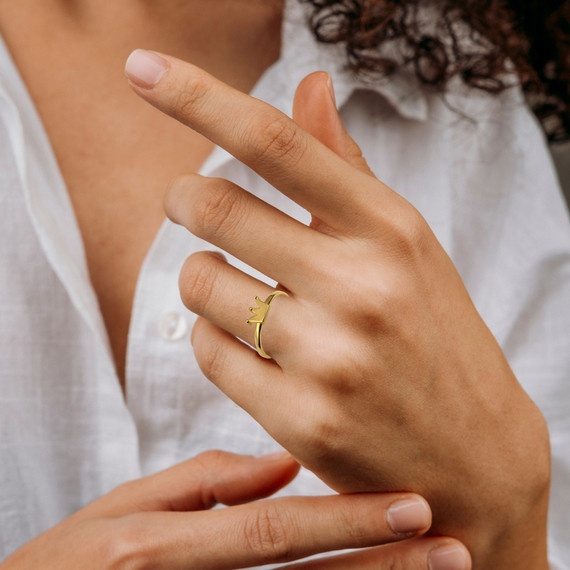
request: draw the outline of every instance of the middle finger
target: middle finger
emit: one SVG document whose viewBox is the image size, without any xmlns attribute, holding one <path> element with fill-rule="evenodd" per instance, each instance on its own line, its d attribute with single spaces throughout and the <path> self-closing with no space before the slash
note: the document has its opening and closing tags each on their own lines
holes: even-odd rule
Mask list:
<svg viewBox="0 0 570 570">
<path fill-rule="evenodd" d="M 227 180 L 203 177 L 198 175 L 187 175 L 176 180 L 169 190 L 165 204 L 167 215 L 176 222 L 184 226 L 194 234 L 220 248 L 274 280 L 284 284 L 288 289 L 295 290 L 306 287 L 312 282 L 316 264 L 332 246 L 338 246 L 338 240 L 302 224 Z"/>
</svg>

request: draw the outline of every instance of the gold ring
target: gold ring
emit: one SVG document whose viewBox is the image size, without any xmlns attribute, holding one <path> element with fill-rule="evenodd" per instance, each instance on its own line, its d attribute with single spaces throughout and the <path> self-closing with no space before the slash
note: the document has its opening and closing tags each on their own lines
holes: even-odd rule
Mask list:
<svg viewBox="0 0 570 570">
<path fill-rule="evenodd" d="M 257 306 L 256 308 L 250 307 L 249 309 L 255 316 L 245 321 L 249 325 L 255 324 L 255 328 L 254 337 L 256 350 L 260 356 L 266 359 L 272 359 L 263 349 L 261 341 L 261 330 L 269 312 L 270 304 L 275 297 L 281 295 L 289 296 L 288 294 L 282 291 L 274 291 L 263 301 L 258 297 L 256 295 L 255 299 Z"/>
</svg>

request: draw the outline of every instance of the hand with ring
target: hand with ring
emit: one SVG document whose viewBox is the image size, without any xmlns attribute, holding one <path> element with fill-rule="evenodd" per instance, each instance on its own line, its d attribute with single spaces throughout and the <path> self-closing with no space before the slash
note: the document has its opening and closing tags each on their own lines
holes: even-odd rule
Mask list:
<svg viewBox="0 0 570 570">
<path fill-rule="evenodd" d="M 250 414 L 299 461 L 339 492 L 381 492 L 404 490 L 421 493 L 429 502 L 434 514 L 433 532 L 458 538 L 469 547 L 476 569 L 523 568 L 546 569 L 546 522 L 549 476 L 549 445 L 545 422 L 514 376 L 498 344 L 475 309 L 455 267 L 420 214 L 411 205 L 372 174 L 354 141 L 346 133 L 336 110 L 327 75 L 314 73 L 301 83 L 296 94 L 293 120 L 270 106 L 225 85 L 198 68 L 171 57 L 152 55 L 156 72 L 142 81 L 130 74 L 131 86 L 144 99 L 220 145 L 313 215 L 310 227 L 303 225 L 226 180 L 187 175 L 176 180 L 166 198 L 167 215 L 194 233 L 274 279 L 287 295 L 273 299 L 258 344 L 271 359 L 264 359 L 240 340 L 255 346 L 254 331 L 246 322 L 254 298 L 266 299 L 274 289 L 228 265 L 220 256 L 201 252 L 190 257 L 181 273 L 181 293 L 186 306 L 201 316 L 192 334 L 196 358 L 207 377 Z"/>
</svg>

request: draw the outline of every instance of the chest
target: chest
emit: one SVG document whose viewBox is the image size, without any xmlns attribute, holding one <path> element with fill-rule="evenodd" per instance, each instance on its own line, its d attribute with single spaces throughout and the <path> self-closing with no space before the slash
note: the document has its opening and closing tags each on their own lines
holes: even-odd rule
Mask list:
<svg viewBox="0 0 570 570">
<path fill-rule="evenodd" d="M 97 296 L 112 348 L 119 377 L 123 378 L 131 309 L 139 273 L 146 255 L 164 218 L 163 197 L 170 180 L 181 173 L 197 171 L 211 150 L 211 144 L 138 100 L 130 92 L 92 103 L 91 112 L 85 113 L 85 107 L 76 99 L 67 105 L 69 122 L 61 120 L 58 109 L 52 109 L 49 103 L 40 106 L 75 212 L 82 236 L 91 281 Z"/>
<path fill-rule="evenodd" d="M 132 304 L 140 270 L 147 253 L 164 219 L 163 197 L 170 180 L 181 173 L 197 171 L 211 150 L 211 143 L 138 99 L 131 91 L 123 78 L 122 61 L 119 57 L 117 64 L 99 72 L 76 87 L 71 69 L 60 70 L 49 80 L 39 68 L 31 69 L 24 78 L 48 135 L 69 194 L 81 233 L 90 279 L 98 300 L 112 350 L 118 375 L 123 383 Z M 113 79 L 105 81 L 105 74 Z"/>
<path fill-rule="evenodd" d="M 124 76 L 124 64 L 132 49 L 143 47 L 169 53 L 200 66 L 242 91 L 249 92 L 263 71 L 278 58 L 280 47 L 280 34 L 283 6 L 280 1 L 257 3 L 201 3 L 197 6 L 143 5 L 139 2 L 121 2 L 101 8 L 100 3 L 83 2 L 82 9 L 75 3 L 12 3 L 0 1 L 0 30 L 44 124 L 66 185 L 80 229 L 91 281 L 106 325 L 119 376 L 123 376 L 129 321 L 135 288 L 142 263 L 164 218 L 162 205 L 164 192 L 173 176 L 198 170 L 213 147 L 207 140 L 155 110 L 132 93 Z"/>
</svg>

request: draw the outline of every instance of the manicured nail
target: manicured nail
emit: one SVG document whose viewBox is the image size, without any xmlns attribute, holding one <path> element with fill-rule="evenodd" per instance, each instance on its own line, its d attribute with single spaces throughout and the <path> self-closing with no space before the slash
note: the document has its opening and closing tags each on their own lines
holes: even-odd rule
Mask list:
<svg viewBox="0 0 570 570">
<path fill-rule="evenodd" d="M 327 78 L 326 84 L 334 106 L 336 107 L 336 98 L 333 84 L 331 76 L 327 73 L 328 77 Z"/>
<path fill-rule="evenodd" d="M 141 87 L 149 89 L 156 85 L 168 69 L 168 62 L 155 53 L 144 50 L 138 49 L 131 53 L 126 62 L 125 67 L 125 73 L 130 81 Z"/>
<path fill-rule="evenodd" d="M 286 451 L 277 451 L 279 452 L 274 452 L 264 455 L 255 458 L 259 461 L 279 461 L 292 458 L 291 457 L 290 453 Z"/>
<path fill-rule="evenodd" d="M 441 546 L 433 550 L 429 554 L 429 570 L 467 570 L 470 568 L 468 555 L 462 547 L 457 545 L 447 545 L 445 546 Z"/>
<path fill-rule="evenodd" d="M 392 530 L 397 534 L 402 534 L 415 532 L 428 528 L 431 522 L 431 515 L 428 506 L 424 501 L 417 499 L 410 498 L 397 501 L 390 505 L 387 514 L 387 520 Z"/>
</svg>

